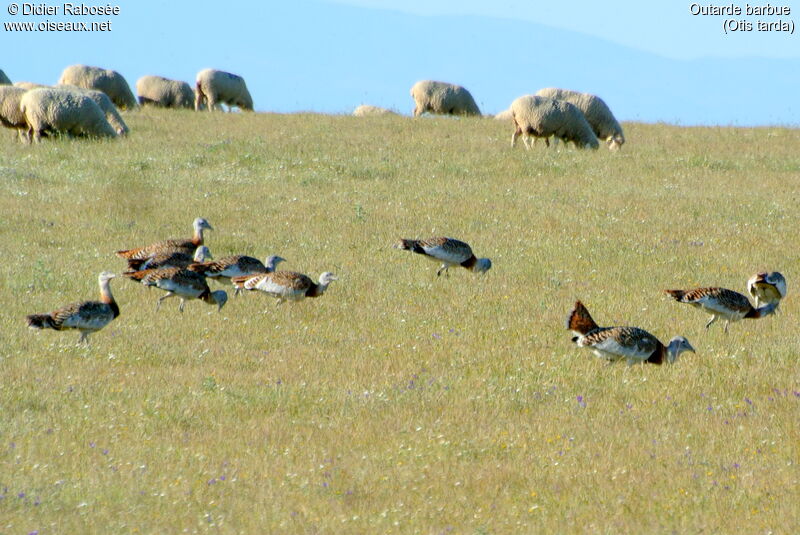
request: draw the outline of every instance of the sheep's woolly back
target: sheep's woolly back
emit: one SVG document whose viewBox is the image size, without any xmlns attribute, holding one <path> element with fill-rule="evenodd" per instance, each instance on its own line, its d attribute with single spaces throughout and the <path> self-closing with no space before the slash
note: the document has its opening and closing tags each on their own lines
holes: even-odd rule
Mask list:
<svg viewBox="0 0 800 535">
<path fill-rule="evenodd" d="M 71 85 L 88 89 L 94 89 L 106 93 L 115 105 L 121 109 L 133 109 L 137 107 L 137 102 L 125 78 L 116 71 L 83 65 L 73 65 L 65 68 L 58 81 L 58 85 Z"/>
<path fill-rule="evenodd" d="M 45 85 L 27 81 L 19 81 L 12 84 L 16 87 L 21 88 L 27 90 L 43 87 L 48 87 Z"/>
<path fill-rule="evenodd" d="M 580 148 L 590 147 L 594 149 L 598 148 L 599 144 L 595 135 L 583 114 L 577 107 L 565 101 L 530 95 L 526 95 L 515 100 L 511 105 L 511 110 L 516 128 L 515 139 L 519 134 L 531 135 L 538 138 L 547 138 L 553 136 L 566 142 L 572 141 Z"/>
<path fill-rule="evenodd" d="M 480 111 L 471 94 L 463 86 L 438 81 L 425 80 L 415 83 L 412 87 L 410 93 L 416 103 L 413 113 L 415 117 L 427 112 L 438 114 L 477 116 L 481 115 Z"/>
<path fill-rule="evenodd" d="M 38 141 L 42 134 L 53 131 L 76 136 L 103 137 L 116 137 L 116 132 L 106 119 L 105 114 L 101 108 L 89 97 L 76 91 L 67 90 L 63 88 L 38 88 L 25 92 L 21 100 L 20 108 L 23 112 L 33 138 Z"/>
<path fill-rule="evenodd" d="M 213 69 L 205 69 L 198 72 L 196 79 L 196 86 L 195 109 L 200 110 L 205 102 L 210 112 L 220 104 L 224 103 L 230 106 L 235 106 L 245 111 L 253 111 L 253 101 L 243 78 L 235 74 Z"/>
<path fill-rule="evenodd" d="M 103 92 L 98 90 L 86 89 L 74 86 L 62 85 L 64 86 L 58 86 L 54 89 L 62 89 L 68 91 L 75 91 L 88 97 L 96 103 L 104 113 L 108 122 L 115 130 L 118 135 L 126 135 L 129 131 L 129 129 L 119 113 L 116 107 L 108 96 Z"/>
<path fill-rule="evenodd" d="M 0 85 L 0 123 L 6 127 L 21 130 L 25 130 L 27 126 L 24 114 L 20 108 L 21 97 L 26 93 L 25 89 L 9 85 Z"/>
<path fill-rule="evenodd" d="M 194 92 L 189 84 L 183 81 L 175 80 L 153 75 L 146 75 L 137 80 L 136 85 L 140 105 L 151 104 L 159 107 L 172 108 L 194 108 L 195 95 Z"/>
<path fill-rule="evenodd" d="M 11 85 L 12 83 L 11 81 L 1 69 L 0 71 L 0 85 Z"/>
<path fill-rule="evenodd" d="M 495 115 L 494 118 L 498 120 L 505 121 L 509 121 L 513 120 L 513 115 L 511 109 L 509 108 Z"/>
<path fill-rule="evenodd" d="M 613 148 L 617 148 L 625 142 L 622 128 L 605 102 L 599 97 L 592 94 L 557 88 L 545 88 L 538 91 L 535 95 L 569 102 L 581 110 L 598 138 L 605 141 Z"/>
<path fill-rule="evenodd" d="M 359 105 L 354 111 L 352 115 L 361 117 L 366 116 L 394 115 L 398 115 L 392 111 L 385 108 L 369 105 Z"/>
</svg>

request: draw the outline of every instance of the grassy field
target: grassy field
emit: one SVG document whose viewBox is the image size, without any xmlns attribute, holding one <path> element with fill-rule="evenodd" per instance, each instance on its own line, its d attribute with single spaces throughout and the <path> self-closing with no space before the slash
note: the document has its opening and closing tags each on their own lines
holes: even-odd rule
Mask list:
<svg viewBox="0 0 800 535">
<path fill-rule="evenodd" d="M 495 120 L 171 112 L 145 110 L 125 115 L 132 135 L 112 142 L 58 141 L 23 147 L 5 130 L 0 145 L 0 323 L 0 534 L 145 533 L 791 533 L 800 525 L 800 383 L 796 301 L 800 130 L 776 128 L 684 128 L 666 125 L 625 124 L 628 141 L 621 152 L 509 148 L 512 126 Z M 113 251 L 191 234 L 191 221 L 205 216 L 216 229 L 205 238 L 214 256 L 281 254 L 284 268 L 313 275 L 330 270 L 340 277 L 321 298 L 279 307 L 265 295 L 233 296 L 221 313 L 199 301 L 189 302 L 183 315 L 171 299 L 155 312 L 159 292 L 119 278 L 111 282 L 122 315 L 83 347 L 75 332 L 29 331 L 23 316 L 96 296 L 99 271 L 125 269 Z M 639 325 L 665 341 L 681 333 L 698 349 L 671 366 L 610 366 L 572 344 L 562 321 L 576 299 L 582 299 L 600 325 Z M 662 297 L 660 289 L 714 285 L 744 291 L 747 278 L 759 269 L 781 270 L 791 291 L 776 316 L 704 330 L 705 314 Z M 457 236 L 495 265 L 481 278 L 461 269 L 437 279 L 433 262 L 391 247 L 399 237 Z"/>
</svg>

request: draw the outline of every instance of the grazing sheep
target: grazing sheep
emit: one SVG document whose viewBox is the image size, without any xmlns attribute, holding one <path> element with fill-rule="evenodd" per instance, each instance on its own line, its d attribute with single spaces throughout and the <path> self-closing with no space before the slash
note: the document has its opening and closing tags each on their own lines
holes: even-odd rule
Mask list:
<svg viewBox="0 0 800 535">
<path fill-rule="evenodd" d="M 16 87 L 21 88 L 27 90 L 43 87 L 49 87 L 45 85 L 27 81 L 19 81 L 12 84 Z"/>
<path fill-rule="evenodd" d="M 0 85 L 11 85 L 12 83 L 11 81 L 5 74 L 1 69 L 0 72 Z"/>
<path fill-rule="evenodd" d="M 24 114 L 20 108 L 20 104 L 22 97 L 27 90 L 9 85 L 2 85 L 0 88 L 0 123 L 5 127 L 17 130 L 18 137 L 21 139 L 27 139 L 27 130 L 28 126 Z"/>
<path fill-rule="evenodd" d="M 412 87 L 410 93 L 416 103 L 412 114 L 416 117 L 424 113 L 476 116 L 480 117 L 481 113 L 471 94 L 462 86 L 436 81 L 424 80 L 416 83 Z"/>
<path fill-rule="evenodd" d="M 231 107 L 235 106 L 244 111 L 253 111 L 253 102 L 244 80 L 241 76 L 226 72 L 213 69 L 205 69 L 197 73 L 196 84 L 195 110 L 201 110 L 204 104 L 212 111 L 221 104 L 224 103 Z"/>
<path fill-rule="evenodd" d="M 509 108 L 495 115 L 494 114 L 494 119 L 505 121 L 508 121 L 513 120 L 513 115 L 510 108 Z"/>
<path fill-rule="evenodd" d="M 58 81 L 58 85 L 72 85 L 88 89 L 93 89 L 102 91 L 108 95 L 117 107 L 124 110 L 136 108 L 137 102 L 125 78 L 116 71 L 82 65 L 73 65 L 65 68 Z"/>
<path fill-rule="evenodd" d="M 576 106 L 582 111 L 597 137 L 605 141 L 610 150 L 618 150 L 624 144 L 625 140 L 622 128 L 605 102 L 598 96 L 587 93 L 582 93 L 570 90 L 554 88 L 545 88 L 538 91 L 535 95 L 554 99 L 566 101 Z"/>
<path fill-rule="evenodd" d="M 579 148 L 599 148 L 599 142 L 583 114 L 576 106 L 564 101 L 529 95 L 514 100 L 511 105 L 511 109 L 515 126 L 515 131 L 512 137 L 512 147 L 514 147 L 517 139 L 521 134 L 525 134 L 524 141 L 526 148 L 530 148 L 527 138 L 531 136 L 535 138 L 544 138 L 547 146 L 549 146 L 548 137 L 553 136 L 566 142 L 572 141 Z"/>
<path fill-rule="evenodd" d="M 140 105 L 148 104 L 166 108 L 187 108 L 191 109 L 194 107 L 195 95 L 190 85 L 185 82 L 152 75 L 146 75 L 137 80 L 136 84 L 136 88 Z"/>
<path fill-rule="evenodd" d="M 116 107 L 108 96 L 103 92 L 98 90 L 86 89 L 80 87 L 68 85 L 57 86 L 53 89 L 58 89 L 77 92 L 90 98 L 97 104 L 104 113 L 109 124 L 114 128 L 118 135 L 128 135 L 129 129 L 119 113 Z"/>
<path fill-rule="evenodd" d="M 26 92 L 22 97 L 20 104 L 20 110 L 24 113 L 28 128 L 28 138 L 38 142 L 45 133 L 52 132 L 58 132 L 76 136 L 103 137 L 116 137 L 116 132 L 106 119 L 104 112 L 91 98 L 75 91 L 53 88 L 38 88 Z"/>
<path fill-rule="evenodd" d="M 353 116 L 363 117 L 367 116 L 396 115 L 396 113 L 388 109 L 375 106 L 367 105 L 359 105 L 353 112 Z"/>
</svg>

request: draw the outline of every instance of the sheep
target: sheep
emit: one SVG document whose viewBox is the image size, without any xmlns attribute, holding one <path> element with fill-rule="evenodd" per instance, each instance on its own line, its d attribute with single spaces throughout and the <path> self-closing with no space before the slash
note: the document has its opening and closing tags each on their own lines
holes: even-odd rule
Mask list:
<svg viewBox="0 0 800 535">
<path fill-rule="evenodd" d="M 46 85 L 27 81 L 18 81 L 13 84 L 16 87 L 21 88 L 27 90 L 43 87 L 47 87 Z"/>
<path fill-rule="evenodd" d="M 2 85 L 0 88 L 0 124 L 8 128 L 16 129 L 18 137 L 23 140 L 27 139 L 27 124 L 24 113 L 20 110 L 20 103 L 22 96 L 26 93 L 25 89 L 9 85 Z"/>
<path fill-rule="evenodd" d="M 151 104 L 159 107 L 170 108 L 194 108 L 195 95 L 190 85 L 185 82 L 152 75 L 147 75 L 138 79 L 136 83 L 136 89 L 140 105 Z"/>
<path fill-rule="evenodd" d="M 462 86 L 437 81 L 423 80 L 416 83 L 412 86 L 410 93 L 416 103 L 412 115 L 416 117 L 426 112 L 437 114 L 443 114 L 473 116 L 480 116 L 481 113 L 471 94 Z"/>
<path fill-rule="evenodd" d="M 11 81 L 1 69 L 0 71 L 0 85 L 11 85 L 12 83 Z"/>
<path fill-rule="evenodd" d="M 116 71 L 82 65 L 73 65 L 64 69 L 58 81 L 58 85 L 71 85 L 88 89 L 94 89 L 102 91 L 108 95 L 117 107 L 124 110 L 136 108 L 137 102 L 125 78 Z"/>
<path fill-rule="evenodd" d="M 544 138 L 547 146 L 549 146 L 548 137 L 553 136 L 566 142 L 573 141 L 578 148 L 590 147 L 596 150 L 599 146 L 599 142 L 583 114 L 576 106 L 564 101 L 529 95 L 525 95 L 512 102 L 511 109 L 515 127 L 515 131 L 512 137 L 512 147 L 514 147 L 519 136 L 524 133 L 526 137 L 523 138 L 526 148 L 530 148 L 527 137 L 531 136 L 535 138 Z"/>
<path fill-rule="evenodd" d="M 353 116 L 363 117 L 367 116 L 396 115 L 396 113 L 388 109 L 375 106 L 367 105 L 359 105 L 353 112 Z"/>
<path fill-rule="evenodd" d="M 22 97 L 20 104 L 20 108 L 28 125 L 28 138 L 39 143 L 41 136 L 53 131 L 78 136 L 103 137 L 116 137 L 116 132 L 106 119 L 104 112 L 90 97 L 75 91 L 66 90 L 62 88 L 38 88 L 26 92 Z"/>
<path fill-rule="evenodd" d="M 625 140 L 622 128 L 605 102 L 598 96 L 587 93 L 582 93 L 570 90 L 554 88 L 545 88 L 538 91 L 535 95 L 549 98 L 566 101 L 576 106 L 582 111 L 597 137 L 605 141 L 610 150 L 618 150 L 624 144 Z"/>
<path fill-rule="evenodd" d="M 60 86 L 56 86 L 55 89 L 60 89 L 68 91 L 74 91 L 89 97 L 100 107 L 110 125 L 114 128 L 118 135 L 128 135 L 129 129 L 119 113 L 116 107 L 108 96 L 104 92 L 97 90 L 87 89 L 75 86 L 65 85 Z"/>
<path fill-rule="evenodd" d="M 205 102 L 210 112 L 223 103 L 231 107 L 235 106 L 245 111 L 253 111 L 253 102 L 244 80 L 241 76 L 226 72 L 213 69 L 205 69 L 198 72 L 196 79 L 195 104 L 195 110 L 201 110 Z"/>
<path fill-rule="evenodd" d="M 494 114 L 494 119 L 505 121 L 513 120 L 513 116 L 510 108 L 505 110 L 504 110 L 495 115 Z"/>
</svg>

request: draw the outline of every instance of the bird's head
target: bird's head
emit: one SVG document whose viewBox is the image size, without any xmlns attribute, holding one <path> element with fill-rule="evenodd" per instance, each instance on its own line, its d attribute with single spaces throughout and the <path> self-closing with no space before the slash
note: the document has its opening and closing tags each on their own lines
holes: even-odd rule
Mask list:
<svg viewBox="0 0 800 535">
<path fill-rule="evenodd" d="M 479 258 L 473 268 L 473 272 L 478 273 L 484 273 L 489 270 L 492 266 L 491 260 L 487 258 Z"/>
<path fill-rule="evenodd" d="M 199 217 L 194 220 L 193 225 L 196 232 L 198 232 L 201 230 L 213 230 L 213 228 L 207 220 Z"/>
<path fill-rule="evenodd" d="M 99 274 L 98 278 L 98 282 L 101 284 L 105 283 L 114 278 L 117 276 L 115 273 L 108 271 L 104 271 Z"/>
<path fill-rule="evenodd" d="M 338 280 L 337 276 L 330 272 L 323 272 L 319 278 L 319 284 L 323 286 L 327 286 L 333 281 Z"/>
<path fill-rule="evenodd" d="M 689 352 L 696 353 L 695 350 L 686 338 L 682 336 L 676 336 L 670 340 L 667 350 L 668 350 L 668 360 L 670 363 L 674 363 L 682 352 Z"/>
<path fill-rule="evenodd" d="M 207 260 L 214 259 L 208 247 L 204 245 L 197 247 L 193 258 L 194 262 L 201 263 Z"/>
<path fill-rule="evenodd" d="M 228 300 L 228 294 L 223 290 L 216 290 L 218 291 L 211 292 L 209 297 L 209 304 L 218 304 L 218 311 L 221 311 L 222 308 Z"/>
<path fill-rule="evenodd" d="M 265 267 L 270 271 L 275 271 L 279 263 L 287 260 L 277 255 L 271 255 L 266 259 L 265 263 Z"/>
</svg>

